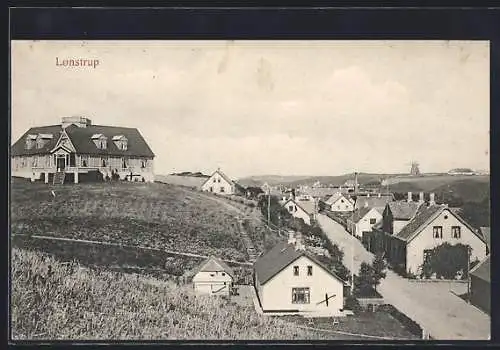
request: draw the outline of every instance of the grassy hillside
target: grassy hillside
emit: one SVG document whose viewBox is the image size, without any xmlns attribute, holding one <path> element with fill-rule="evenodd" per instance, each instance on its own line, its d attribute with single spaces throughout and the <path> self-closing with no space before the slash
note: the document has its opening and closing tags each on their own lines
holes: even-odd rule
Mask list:
<svg viewBox="0 0 500 350">
<path fill-rule="evenodd" d="M 77 264 L 63 264 L 46 255 L 23 250 L 13 249 L 12 254 L 11 312 L 12 318 L 12 339 L 102 340 L 205 339 L 273 339 L 333 339 L 334 336 L 301 329 L 277 319 L 257 315 L 252 306 L 243 306 L 222 298 L 196 297 L 192 294 L 190 286 L 180 286 L 137 275 L 95 270 L 83 268 Z"/>
<path fill-rule="evenodd" d="M 389 186 L 391 192 L 400 192 L 411 191 L 415 192 L 422 191 L 427 192 L 432 191 L 436 192 L 448 188 L 461 190 L 460 187 L 467 186 L 480 186 L 485 184 L 489 185 L 490 180 L 489 176 L 461 176 L 439 175 L 434 176 L 429 176 L 410 178 L 399 178 L 397 182 L 390 183 Z"/>
<path fill-rule="evenodd" d="M 11 191 L 11 230 L 13 234 L 39 235 L 107 242 L 193 253 L 203 255 L 215 255 L 221 258 L 242 261 L 247 261 L 245 249 L 240 239 L 235 214 L 226 207 L 197 193 L 174 186 L 161 184 L 127 183 L 73 184 L 62 186 L 56 186 L 20 181 L 13 181 Z M 61 248 L 51 248 L 39 243 L 39 248 L 47 249 L 54 253 L 58 253 Z M 22 246 L 31 246 L 24 238 Z M 118 257 L 115 250 L 112 256 L 105 256 L 105 258 Z M 51 196 L 51 190 L 55 191 L 56 197 Z M 73 246 L 70 250 L 79 250 Z M 71 244 L 65 243 L 66 248 Z"/>
</svg>

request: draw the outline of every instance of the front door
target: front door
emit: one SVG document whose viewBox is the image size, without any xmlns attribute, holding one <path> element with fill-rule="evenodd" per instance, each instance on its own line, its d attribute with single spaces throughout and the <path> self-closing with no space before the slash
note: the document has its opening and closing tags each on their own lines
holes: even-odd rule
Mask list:
<svg viewBox="0 0 500 350">
<path fill-rule="evenodd" d="M 56 164 L 58 171 L 61 171 L 65 169 L 66 162 L 66 158 L 64 157 L 57 157 L 56 160 Z"/>
</svg>

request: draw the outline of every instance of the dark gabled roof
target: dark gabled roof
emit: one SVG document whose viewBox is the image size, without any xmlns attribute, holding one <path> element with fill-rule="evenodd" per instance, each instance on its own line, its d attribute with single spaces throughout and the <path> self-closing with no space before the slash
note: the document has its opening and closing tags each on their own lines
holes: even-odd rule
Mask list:
<svg viewBox="0 0 500 350">
<path fill-rule="evenodd" d="M 413 218 L 417 211 L 420 206 L 420 203 L 416 202 L 398 201 L 390 202 L 387 204 L 392 214 L 393 219 L 400 220 L 409 220 Z"/>
<path fill-rule="evenodd" d="M 489 249 L 491 250 L 491 232 L 490 227 L 480 227 L 480 232 L 483 237 L 488 248 Z"/>
<path fill-rule="evenodd" d="M 399 238 L 408 241 L 417 233 L 419 232 L 430 219 L 435 217 L 441 213 L 446 207 L 439 205 L 434 205 L 428 206 L 422 205 L 417 211 L 414 218 L 395 236 Z"/>
<path fill-rule="evenodd" d="M 365 197 L 367 196 L 358 196 L 356 199 L 355 207 L 357 208 L 361 208 L 365 206 L 365 205 L 371 208 L 374 207 L 385 207 L 386 204 L 392 201 L 393 201 L 393 199 L 392 195 L 390 196 L 381 196 L 379 197 L 375 195 L 376 196 Z"/>
<path fill-rule="evenodd" d="M 472 269 L 470 272 L 471 275 L 481 279 L 489 283 L 490 283 L 490 256 L 492 255 L 488 255 L 485 259 Z"/>
<path fill-rule="evenodd" d="M 356 209 L 350 219 L 355 223 L 357 223 L 373 208 L 365 207 L 361 207 L 363 208 Z"/>
<path fill-rule="evenodd" d="M 447 211 L 463 224 L 471 230 L 480 240 L 484 242 L 484 237 L 461 217 L 456 210 L 453 210 L 446 205 L 438 205 L 434 204 L 429 206 L 423 205 L 419 208 L 415 216 L 399 233 L 394 236 L 405 241 L 408 243 L 421 231 L 435 219 L 439 215 L 444 211 Z"/>
<path fill-rule="evenodd" d="M 310 254 L 304 250 L 296 250 L 295 245 L 287 242 L 280 242 L 265 254 L 258 258 L 254 265 L 255 272 L 259 282 L 262 286 L 264 284 L 300 257 L 305 256 L 317 264 L 334 277 L 343 283 L 346 283 L 333 272 L 328 269 L 320 262 Z"/>
<path fill-rule="evenodd" d="M 91 125 L 86 127 L 79 127 L 75 125 L 70 125 L 65 130 L 75 148 L 77 153 L 82 154 L 98 155 L 127 156 L 154 157 L 154 154 L 138 130 L 134 128 L 130 128 L 110 126 Z M 49 126 L 30 128 L 11 148 L 11 156 L 42 154 L 48 154 L 56 145 L 63 130 L 60 125 Z M 31 149 L 25 149 L 25 140 L 28 134 L 38 134 L 41 133 L 50 133 L 54 135 L 41 150 L 34 147 Z M 96 147 L 91 138 L 95 134 L 102 134 L 108 138 L 107 148 L 103 150 Z M 113 136 L 122 135 L 126 137 L 128 141 L 126 150 L 119 149 L 112 140 Z"/>
<path fill-rule="evenodd" d="M 154 154 L 142 136 L 136 128 L 130 128 L 110 126 L 91 125 L 84 128 L 71 125 L 65 129 L 78 154 L 79 153 L 84 154 L 131 156 L 154 157 Z M 108 139 L 107 144 L 107 148 L 103 150 L 96 147 L 91 138 L 93 134 L 102 134 Z M 128 140 L 127 145 L 127 150 L 120 150 L 112 140 L 112 136 L 123 135 Z"/>
<path fill-rule="evenodd" d="M 34 127 L 29 129 L 26 133 L 11 146 L 11 156 L 31 155 L 42 154 L 46 154 L 52 150 L 57 143 L 60 137 L 60 133 L 62 130 L 60 125 L 52 125 L 50 126 Z M 51 134 L 53 135 L 52 139 L 48 140 L 45 146 L 39 149 L 35 146 L 30 149 L 25 149 L 25 145 L 26 137 L 31 134 L 35 135 L 42 134 Z"/>
<path fill-rule="evenodd" d="M 195 268 L 194 275 L 195 275 L 199 272 L 225 272 L 229 275 L 234 278 L 235 276 L 234 271 L 223 261 L 215 257 L 211 256 L 210 255 L 196 270 Z"/>
</svg>

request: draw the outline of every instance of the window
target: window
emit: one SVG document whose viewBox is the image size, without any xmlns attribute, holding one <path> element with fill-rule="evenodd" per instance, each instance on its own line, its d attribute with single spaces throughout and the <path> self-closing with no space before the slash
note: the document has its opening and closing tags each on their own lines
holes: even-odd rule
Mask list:
<svg viewBox="0 0 500 350">
<path fill-rule="evenodd" d="M 81 166 L 83 167 L 87 167 L 88 165 L 88 156 L 81 156 Z"/>
<path fill-rule="evenodd" d="M 210 187 L 209 190 L 211 192 L 213 192 L 213 187 Z"/>
<path fill-rule="evenodd" d="M 293 268 L 293 272 L 294 276 L 298 276 L 299 274 L 299 266 L 294 266 Z"/>
<path fill-rule="evenodd" d="M 122 160 L 122 169 L 124 169 L 128 168 L 128 159 L 124 158 Z"/>
<path fill-rule="evenodd" d="M 376 219 L 374 218 L 370 218 L 370 224 L 373 225 L 376 223 Z"/>
<path fill-rule="evenodd" d="M 37 149 L 39 149 L 43 148 L 45 143 L 43 139 L 37 139 L 36 144 Z"/>
<path fill-rule="evenodd" d="M 29 139 L 27 139 L 26 142 L 25 147 L 26 149 L 30 149 L 32 148 L 34 143 L 33 140 Z"/>
<path fill-rule="evenodd" d="M 225 187 L 221 186 L 220 188 L 220 192 L 223 193 L 225 192 Z"/>
<path fill-rule="evenodd" d="M 455 238 L 459 238 L 457 239 L 461 238 L 461 227 L 459 226 L 452 226 L 452 237 Z"/>
<path fill-rule="evenodd" d="M 345 200 L 341 199 L 341 203 L 344 203 L 344 201 Z"/>
<path fill-rule="evenodd" d="M 289 208 L 289 212 L 292 212 L 293 210 L 293 205 L 290 205 Z"/>
<path fill-rule="evenodd" d="M 213 273 L 211 273 L 210 276 L 213 277 L 216 275 Z"/>
<path fill-rule="evenodd" d="M 433 250 L 426 249 L 428 250 L 424 250 L 424 264 L 426 261 L 427 263 L 430 258 L 430 255 L 432 251 Z"/>
<path fill-rule="evenodd" d="M 106 167 L 107 165 L 106 166 L 107 163 L 105 158 L 101 158 L 101 165 L 102 167 Z"/>
<path fill-rule="evenodd" d="M 225 276 L 225 273 L 223 272 L 220 274 L 223 276 Z"/>
<path fill-rule="evenodd" d="M 146 168 L 146 163 L 147 161 L 146 160 L 142 160 L 141 163 L 141 168 Z"/>
<path fill-rule="evenodd" d="M 213 182 L 214 183 L 216 183 L 216 179 L 214 177 Z"/>
<path fill-rule="evenodd" d="M 444 237 L 442 235 L 442 226 L 434 226 L 433 229 L 433 237 L 436 238 L 440 238 Z"/>
<path fill-rule="evenodd" d="M 292 288 L 292 303 L 295 304 L 309 304 L 310 302 L 310 292 L 309 288 Z"/>
<path fill-rule="evenodd" d="M 313 267 L 311 266 L 307 266 L 307 274 L 308 276 L 312 276 L 312 271 Z"/>
<path fill-rule="evenodd" d="M 216 182 L 220 183 L 221 182 L 220 178 L 216 180 L 218 181 Z"/>
</svg>

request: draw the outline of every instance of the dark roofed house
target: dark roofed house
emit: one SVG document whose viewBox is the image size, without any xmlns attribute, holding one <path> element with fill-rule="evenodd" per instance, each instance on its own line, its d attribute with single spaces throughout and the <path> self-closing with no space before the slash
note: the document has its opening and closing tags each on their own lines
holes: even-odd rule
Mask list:
<svg viewBox="0 0 500 350">
<path fill-rule="evenodd" d="M 389 261 L 394 265 L 400 265 L 409 273 L 420 274 L 422 265 L 427 254 L 436 247 L 446 242 L 452 245 L 461 244 L 470 246 L 472 251 L 472 259 L 483 259 L 486 255 L 486 244 L 483 236 L 462 218 L 457 211 L 445 205 L 430 204 L 420 203 L 416 210 L 408 205 L 402 205 L 396 210 L 391 209 L 392 203 L 388 203 L 384 215 L 382 229 L 375 228 L 378 232 L 377 236 L 384 238 L 383 248 Z M 396 221 L 395 217 L 399 219 L 410 218 L 405 224 L 390 230 Z M 392 225 L 386 221 L 393 221 Z"/>
<path fill-rule="evenodd" d="M 294 233 L 290 231 L 288 241 L 279 243 L 266 253 L 258 258 L 254 265 L 254 279 L 255 287 L 260 306 L 265 313 L 315 314 L 329 316 L 342 314 L 343 304 L 343 294 L 345 282 L 320 262 L 311 254 L 307 252 L 300 237 L 295 237 Z"/>
<path fill-rule="evenodd" d="M 471 291 L 470 300 L 472 304 L 489 314 L 491 313 L 490 302 L 491 304 L 491 297 L 490 264 L 490 254 L 486 258 L 470 271 Z"/>
<path fill-rule="evenodd" d="M 122 179 L 150 182 L 154 182 L 153 164 L 154 154 L 140 132 L 135 128 L 96 125 L 92 125 L 90 119 L 82 117 L 64 117 L 60 125 L 36 127 L 31 128 L 18 140 L 11 146 L 11 164 L 12 176 L 29 178 L 33 181 L 43 179 L 47 184 L 50 177 L 56 178 L 54 174 L 59 173 L 64 181 L 65 174 L 70 174 L 76 183 L 90 173 L 99 173 L 101 177 L 111 177 L 114 172 Z"/>
</svg>

